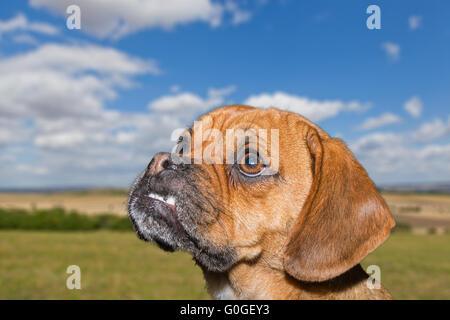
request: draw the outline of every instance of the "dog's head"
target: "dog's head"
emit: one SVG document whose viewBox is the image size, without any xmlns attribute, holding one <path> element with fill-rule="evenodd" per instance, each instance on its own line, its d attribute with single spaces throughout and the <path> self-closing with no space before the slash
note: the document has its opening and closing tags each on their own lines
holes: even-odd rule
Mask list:
<svg viewBox="0 0 450 320">
<path fill-rule="evenodd" d="M 198 264 L 210 271 L 225 271 L 241 261 L 254 261 L 264 255 L 266 260 L 273 260 L 276 268 L 283 269 L 296 279 L 308 281 L 322 281 L 336 277 L 357 264 L 387 238 L 394 222 L 385 203 L 367 174 L 342 141 L 328 136 L 323 130 L 299 115 L 272 108 L 266 110 L 243 106 L 229 106 L 217 109 L 204 116 L 182 135 L 176 152 L 156 154 L 146 169 L 133 185 L 129 200 L 129 215 L 140 238 L 157 243 L 162 248 L 170 251 L 181 249 L 192 253 Z M 235 132 L 246 132 L 242 140 Z"/>
</svg>

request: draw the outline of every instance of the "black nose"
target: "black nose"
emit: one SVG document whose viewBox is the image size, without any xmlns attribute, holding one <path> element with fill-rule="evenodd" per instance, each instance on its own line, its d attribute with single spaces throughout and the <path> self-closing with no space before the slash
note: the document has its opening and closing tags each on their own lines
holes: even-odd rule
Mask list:
<svg viewBox="0 0 450 320">
<path fill-rule="evenodd" d="M 173 164 L 170 158 L 170 153 L 166 153 L 160 152 L 155 155 L 149 164 L 147 168 L 147 173 L 150 175 L 155 175 L 166 169 L 167 169 L 172 166 L 173 166 Z"/>
</svg>

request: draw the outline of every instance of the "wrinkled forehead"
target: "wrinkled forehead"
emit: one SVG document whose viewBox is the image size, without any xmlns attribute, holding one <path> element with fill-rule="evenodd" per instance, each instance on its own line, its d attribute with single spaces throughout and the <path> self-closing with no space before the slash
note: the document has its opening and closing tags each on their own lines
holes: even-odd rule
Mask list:
<svg viewBox="0 0 450 320">
<path fill-rule="evenodd" d="M 219 108 L 201 116 L 193 122 L 193 124 L 183 132 L 182 136 L 188 136 L 192 138 L 201 134 L 203 140 L 209 141 L 207 135 L 211 134 L 212 130 L 220 132 L 225 137 L 228 130 L 240 130 L 247 131 L 247 134 L 253 131 L 257 133 L 259 129 L 270 129 L 278 126 L 273 121 L 269 121 L 269 116 L 265 110 L 244 106 L 228 106 L 226 107 Z"/>
<path fill-rule="evenodd" d="M 268 130 L 275 129 L 280 130 L 280 134 L 286 135 L 293 134 L 298 135 L 311 128 L 315 129 L 321 137 L 328 137 L 328 135 L 318 126 L 299 114 L 274 108 L 262 109 L 249 106 L 237 105 L 233 105 L 216 109 L 202 116 L 198 120 L 202 125 L 202 130 L 215 129 L 222 131 L 222 133 L 229 129 L 239 129 L 246 130 L 251 129 L 255 130 L 264 129 Z M 193 127 L 189 131 L 194 132 Z M 197 129 L 201 128 L 198 125 Z"/>
<path fill-rule="evenodd" d="M 235 130 L 239 129 L 243 130 L 256 131 L 260 129 L 264 129 L 268 130 L 273 129 L 280 129 L 282 115 L 280 111 L 276 109 L 262 109 L 245 106 L 228 106 L 214 110 L 209 113 L 202 116 L 198 119 L 197 123 L 201 124 L 201 129 L 204 131 L 210 129 L 215 129 L 221 131 L 224 135 L 227 130 Z M 195 134 L 195 130 L 200 128 L 200 126 L 193 126 L 193 131 Z"/>
</svg>

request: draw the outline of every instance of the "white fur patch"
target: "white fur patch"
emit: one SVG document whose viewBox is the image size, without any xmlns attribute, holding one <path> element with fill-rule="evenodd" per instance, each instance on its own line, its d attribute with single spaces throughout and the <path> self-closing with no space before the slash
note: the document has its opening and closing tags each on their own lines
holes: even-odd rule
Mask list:
<svg viewBox="0 0 450 320">
<path fill-rule="evenodd" d="M 238 298 L 234 292 L 233 288 L 232 288 L 226 275 L 222 275 L 218 276 L 210 277 L 212 278 L 207 277 L 208 290 L 212 297 L 217 300 L 237 300 Z"/>
</svg>

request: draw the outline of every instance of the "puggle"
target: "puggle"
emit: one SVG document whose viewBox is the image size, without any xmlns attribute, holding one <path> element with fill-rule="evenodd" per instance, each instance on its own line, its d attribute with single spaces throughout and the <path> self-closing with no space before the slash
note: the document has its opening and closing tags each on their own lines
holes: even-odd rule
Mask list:
<svg viewBox="0 0 450 320">
<path fill-rule="evenodd" d="M 239 105 L 233 105 L 219 108 L 200 117 L 193 125 L 182 133 L 175 149 L 170 152 L 156 154 L 132 186 L 128 203 L 128 213 L 139 238 L 156 244 L 165 251 L 183 250 L 189 252 L 203 272 L 209 293 L 216 299 L 390 299 L 391 295 L 381 284 L 375 281 L 362 269 L 360 262 L 371 252 L 386 240 L 395 224 L 389 209 L 365 170 L 340 139 L 330 137 L 324 130 L 298 114 L 273 108 L 263 109 Z"/>
</svg>

